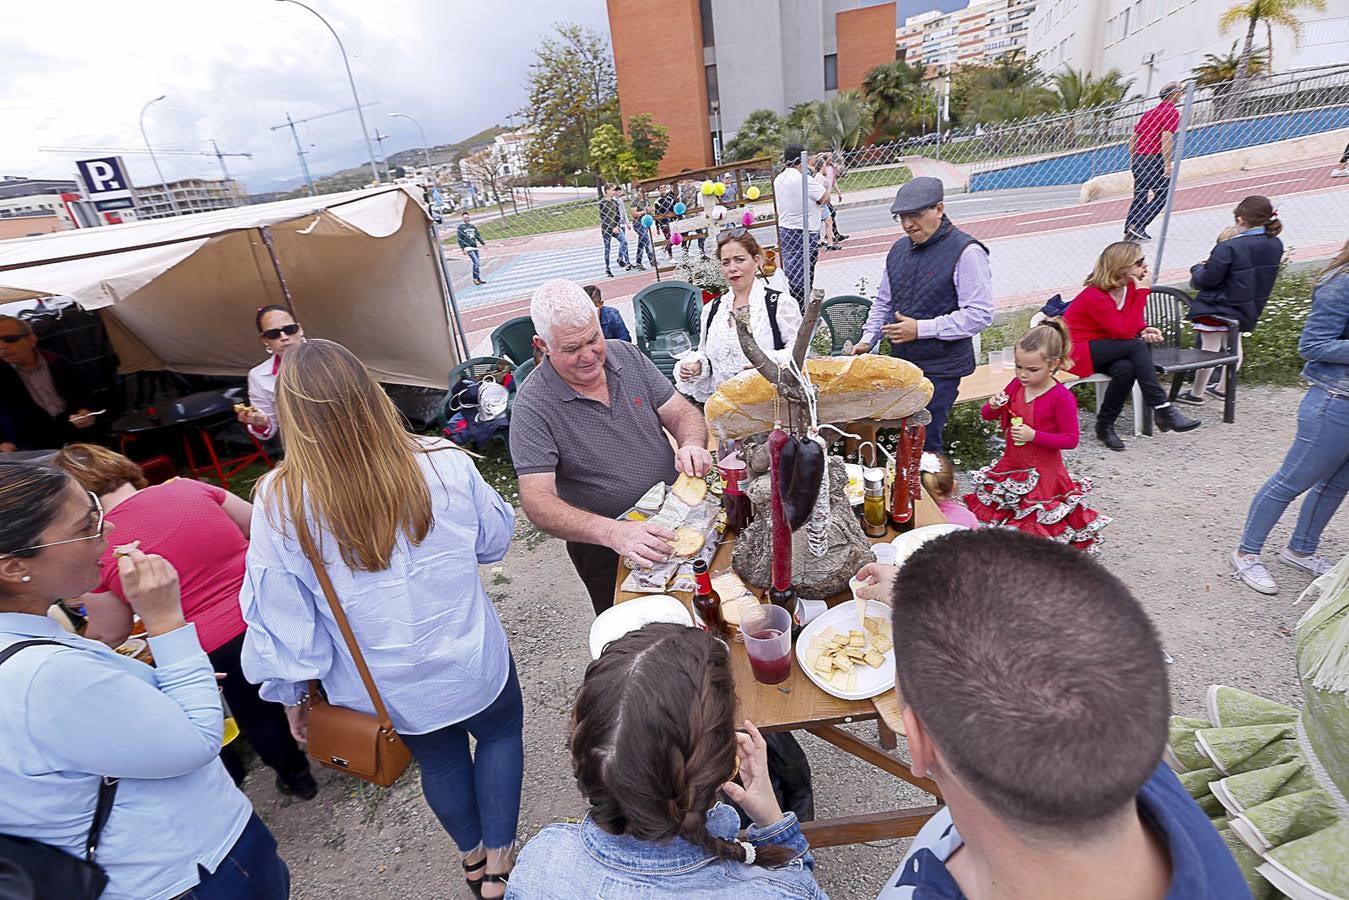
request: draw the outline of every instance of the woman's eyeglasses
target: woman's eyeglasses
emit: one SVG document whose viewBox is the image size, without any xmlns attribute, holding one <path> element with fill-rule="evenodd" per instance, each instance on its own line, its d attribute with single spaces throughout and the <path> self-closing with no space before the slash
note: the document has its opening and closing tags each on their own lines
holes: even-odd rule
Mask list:
<svg viewBox="0 0 1349 900">
<path fill-rule="evenodd" d="M 298 323 L 293 323 L 276 328 L 267 329 L 261 332 L 262 337 L 268 340 L 277 340 L 283 335 L 292 336 L 298 333 L 300 326 Z"/>
<path fill-rule="evenodd" d="M 32 551 L 59 545 L 98 539 L 104 535 L 105 513 L 98 496 L 92 492 L 86 491 L 91 502 L 90 517 L 95 519 L 93 533 L 74 538 L 25 547 L 10 551 L 4 555 L 12 555 L 28 551 Z"/>
</svg>

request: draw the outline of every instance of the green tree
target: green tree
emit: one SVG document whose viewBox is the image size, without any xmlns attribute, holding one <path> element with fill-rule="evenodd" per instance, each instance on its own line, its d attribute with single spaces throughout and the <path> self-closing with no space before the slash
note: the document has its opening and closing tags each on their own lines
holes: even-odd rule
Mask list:
<svg viewBox="0 0 1349 900">
<path fill-rule="evenodd" d="M 761 156 L 770 156 L 775 157 L 780 153 L 784 143 L 783 139 L 784 119 L 771 109 L 759 109 L 749 113 L 731 140 L 727 142 L 724 152 L 724 158 L 729 161 L 745 160 Z"/>
<path fill-rule="evenodd" d="M 897 137 L 911 130 L 914 108 L 921 88 L 923 72 L 901 60 L 870 69 L 863 78 L 862 91 L 870 110 L 874 126 L 879 133 L 888 137 Z"/>
<path fill-rule="evenodd" d="M 590 139 L 588 159 L 590 165 L 606 182 L 627 183 L 633 179 L 637 173 L 637 160 L 631 144 L 620 128 L 612 124 L 606 123 L 597 127 Z"/>
<path fill-rule="evenodd" d="M 1125 78 L 1118 69 L 1112 69 L 1099 78 L 1083 70 L 1076 70 L 1066 65 L 1063 71 L 1052 76 L 1053 88 L 1062 110 L 1071 112 L 1118 104 L 1124 100 L 1135 79 Z"/>
<path fill-rule="evenodd" d="M 655 176 L 658 169 L 660 160 L 664 157 L 669 145 L 668 128 L 654 122 L 650 114 L 643 113 L 629 117 L 628 132 L 630 146 L 636 163 L 636 173 L 638 178 L 649 178 Z"/>
<path fill-rule="evenodd" d="M 842 90 L 822 103 L 816 110 L 813 130 L 820 142 L 836 152 L 857 147 L 871 130 L 872 118 L 871 110 L 859 90 Z"/>
<path fill-rule="evenodd" d="M 1301 21 L 1297 15 L 1298 10 L 1309 9 L 1324 13 L 1326 6 L 1324 0 L 1247 0 L 1231 7 L 1219 19 L 1220 29 L 1225 30 L 1244 25 L 1246 31 L 1230 92 L 1235 97 L 1240 93 L 1251 76 L 1248 65 L 1249 59 L 1254 51 L 1253 44 L 1256 29 L 1262 23 L 1266 24 L 1267 32 L 1271 39 L 1268 50 L 1272 53 L 1272 26 L 1276 25 L 1288 29 L 1293 35 L 1295 42 L 1300 42 L 1303 30 Z"/>
<path fill-rule="evenodd" d="M 1205 55 L 1203 63 L 1191 70 L 1197 85 L 1204 87 L 1215 87 L 1215 94 L 1224 94 L 1230 88 L 1240 62 L 1240 55 L 1237 50 L 1237 42 L 1233 41 L 1229 53 L 1220 55 L 1210 53 Z M 1267 55 L 1265 49 L 1253 49 L 1247 61 L 1247 75 L 1252 78 L 1260 76 L 1267 71 Z"/>
<path fill-rule="evenodd" d="M 992 64 L 965 67 L 951 77 L 950 114 L 953 121 L 960 124 L 997 122 L 1050 112 L 1058 105 L 1057 96 L 1044 86 L 1045 76 L 1034 60 L 1019 50 L 999 56 Z"/>
<path fill-rule="evenodd" d="M 528 152 L 532 174 L 557 180 L 589 167 L 591 138 L 600 126 L 607 124 L 617 127 L 620 123 L 617 98 L 617 82 L 609 45 L 598 33 L 574 24 L 557 24 L 554 37 L 546 38 L 536 50 L 527 79 L 529 102 L 520 114 L 535 131 Z"/>
</svg>

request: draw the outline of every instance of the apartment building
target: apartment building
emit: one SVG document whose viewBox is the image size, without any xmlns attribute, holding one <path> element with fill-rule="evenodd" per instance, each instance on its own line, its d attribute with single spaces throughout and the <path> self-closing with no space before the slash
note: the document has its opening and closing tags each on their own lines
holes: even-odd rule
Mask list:
<svg viewBox="0 0 1349 900">
<path fill-rule="evenodd" d="M 986 64 L 1009 52 L 1027 49 L 1029 22 L 1038 0 L 983 0 L 948 13 L 932 10 L 908 18 L 896 31 L 897 54 L 912 65 L 925 67 L 931 76 L 955 66 Z"/>
<path fill-rule="evenodd" d="M 192 178 L 169 182 L 166 189 L 165 185 L 139 185 L 134 188 L 137 218 L 142 219 L 166 218 L 175 215 L 173 202 L 177 205 L 178 213 L 183 215 L 200 212 L 230 208 L 247 204 L 247 196 L 238 180 Z M 171 192 L 173 200 L 168 199 Z"/>
</svg>

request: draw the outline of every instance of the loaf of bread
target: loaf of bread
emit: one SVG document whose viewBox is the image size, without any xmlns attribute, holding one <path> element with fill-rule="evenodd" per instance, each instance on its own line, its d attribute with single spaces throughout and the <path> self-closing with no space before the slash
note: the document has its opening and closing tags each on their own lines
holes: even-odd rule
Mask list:
<svg viewBox="0 0 1349 900">
<path fill-rule="evenodd" d="M 819 423 L 841 423 L 900 419 L 926 408 L 934 389 L 917 366 L 905 360 L 871 354 L 857 356 L 832 356 L 807 359 L 806 368 L 812 382 L 819 390 L 818 417 Z M 747 370 L 723 383 L 704 405 L 708 426 L 722 439 L 739 439 L 770 430 L 774 423 L 776 390 L 757 370 Z"/>
</svg>

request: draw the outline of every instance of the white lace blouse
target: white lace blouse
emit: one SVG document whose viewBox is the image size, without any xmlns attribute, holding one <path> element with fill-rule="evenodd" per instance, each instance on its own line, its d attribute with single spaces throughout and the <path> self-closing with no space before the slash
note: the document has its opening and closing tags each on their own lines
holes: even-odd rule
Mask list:
<svg viewBox="0 0 1349 900">
<path fill-rule="evenodd" d="M 680 373 L 680 364 L 675 367 L 676 388 L 700 402 L 705 402 L 723 382 L 751 366 L 740 345 L 732 318 L 735 297 L 730 292 L 721 299 L 714 321 L 708 321 L 712 303 L 705 304 L 702 311 L 700 348 L 686 356 L 683 361 L 698 360 L 703 364 L 699 377 L 687 378 Z M 751 331 L 757 343 L 770 359 L 780 364 L 787 363 L 802 320 L 801 311 L 796 301 L 776 273 L 771 279 L 755 278 L 748 301 Z M 785 346 L 782 350 L 774 350 L 773 336 L 764 294 L 768 288 L 780 291 L 777 304 L 777 323 Z"/>
</svg>

